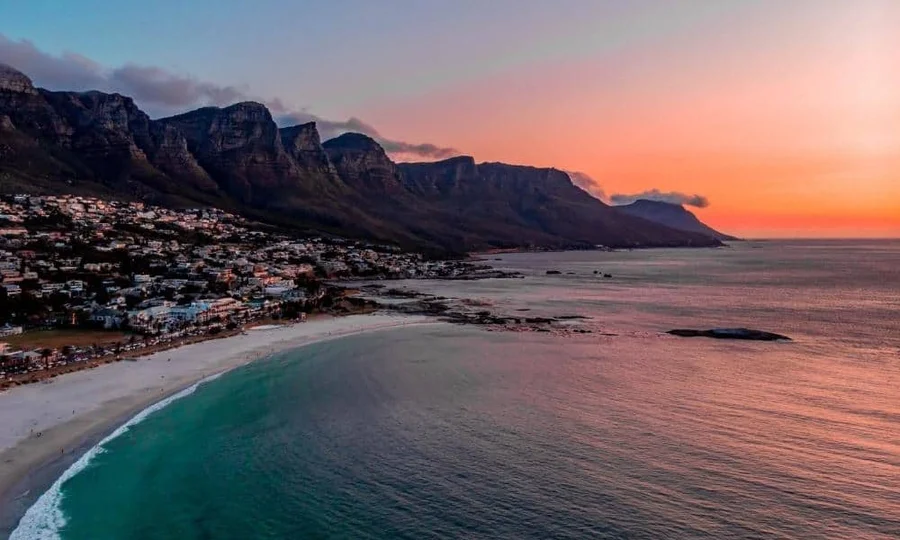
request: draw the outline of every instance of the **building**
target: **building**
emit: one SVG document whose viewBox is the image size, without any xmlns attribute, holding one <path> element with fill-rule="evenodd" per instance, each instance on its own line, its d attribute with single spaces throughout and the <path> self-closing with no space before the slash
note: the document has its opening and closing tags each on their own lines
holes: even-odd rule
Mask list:
<svg viewBox="0 0 900 540">
<path fill-rule="evenodd" d="M 209 304 L 202 302 L 194 302 L 190 304 L 182 306 L 175 306 L 170 309 L 170 315 L 172 319 L 181 322 L 205 322 L 209 316 Z"/>
<path fill-rule="evenodd" d="M 246 309 L 242 303 L 232 298 L 221 298 L 211 302 L 209 305 L 209 312 L 211 317 L 216 316 L 226 316 L 239 311 Z"/>
<path fill-rule="evenodd" d="M 111 329 L 118 328 L 125 322 L 125 314 L 120 311 L 108 308 L 103 308 L 92 313 L 90 317 L 91 322 L 102 325 L 104 329 Z"/>
<path fill-rule="evenodd" d="M 21 334 L 23 333 L 23 327 L 19 326 L 13 326 L 6 324 L 0 328 L 0 337 L 4 337 Z"/>
<path fill-rule="evenodd" d="M 7 297 L 13 297 L 21 295 L 21 288 L 18 284 L 8 283 L 3 285 L 3 287 L 6 293 Z"/>
<path fill-rule="evenodd" d="M 166 305 L 154 306 L 139 310 L 129 311 L 127 317 L 128 322 L 131 327 L 137 330 L 146 331 L 154 331 L 168 325 L 171 321 L 171 307 Z"/>
</svg>

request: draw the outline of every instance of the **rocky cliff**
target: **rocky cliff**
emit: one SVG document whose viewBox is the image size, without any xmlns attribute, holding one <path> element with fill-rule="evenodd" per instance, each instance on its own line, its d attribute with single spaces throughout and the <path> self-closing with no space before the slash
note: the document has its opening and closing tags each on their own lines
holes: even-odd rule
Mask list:
<svg viewBox="0 0 900 540">
<path fill-rule="evenodd" d="M 7 92 L 21 94 L 27 94 L 36 95 L 37 91 L 31 80 L 28 76 L 5 64 L 0 63 L 0 92 Z"/>
<path fill-rule="evenodd" d="M 365 135 L 357 133 L 346 133 L 324 143 L 324 148 L 340 177 L 350 186 L 364 193 L 398 193 L 402 191 L 400 176 L 396 165 L 387 155 L 383 148 L 373 139 Z"/>
<path fill-rule="evenodd" d="M 0 190 L 11 192 L 74 192 L 141 199 L 160 204 L 219 206 L 280 225 L 367 237 L 413 246 L 456 251 L 497 247 L 544 246 L 548 247 L 717 245 L 717 241 L 698 233 L 679 231 L 613 210 L 573 185 L 566 174 L 557 170 L 489 163 L 477 164 L 468 156 L 433 163 L 395 164 L 376 141 L 362 134 L 348 133 L 323 143 L 313 122 L 279 129 L 268 110 L 259 103 L 245 102 L 226 107 L 208 107 L 152 121 L 128 96 L 98 92 L 52 92 L 34 87 L 28 77 L 7 66 L 0 66 Z"/>
<path fill-rule="evenodd" d="M 337 173 L 326 152 L 322 145 L 315 121 L 290 127 L 281 128 L 279 132 L 283 147 L 294 160 L 302 167 L 337 177 Z"/>
<path fill-rule="evenodd" d="M 273 202 L 271 198 L 281 192 L 300 187 L 300 170 L 284 149 L 278 129 L 269 111 L 261 103 L 243 102 L 224 108 L 208 107 L 156 121 L 162 126 L 175 129 L 183 134 L 189 151 L 195 156 L 198 164 L 217 180 L 222 190 L 235 200 L 256 206 L 268 206 Z"/>
</svg>

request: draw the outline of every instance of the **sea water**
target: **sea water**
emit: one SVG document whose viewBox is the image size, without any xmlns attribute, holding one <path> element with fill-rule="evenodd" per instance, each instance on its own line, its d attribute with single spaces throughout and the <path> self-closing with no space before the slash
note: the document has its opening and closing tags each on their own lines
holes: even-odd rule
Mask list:
<svg viewBox="0 0 900 540">
<path fill-rule="evenodd" d="M 389 538 L 823 538 L 884 539 L 900 537 L 900 245 L 894 242 L 741 243 L 730 249 L 502 255 L 492 264 L 526 273 L 526 279 L 406 284 L 440 294 L 478 299 L 498 311 L 538 316 L 583 315 L 589 334 L 506 333 L 452 325 L 425 326 L 354 336 L 288 351 L 228 373 L 144 415 L 76 464 L 53 487 L 16 532 L 16 538 L 110 539 Z M 791 344 L 675 338 L 661 333 L 672 327 L 747 326 L 791 335 Z"/>
</svg>

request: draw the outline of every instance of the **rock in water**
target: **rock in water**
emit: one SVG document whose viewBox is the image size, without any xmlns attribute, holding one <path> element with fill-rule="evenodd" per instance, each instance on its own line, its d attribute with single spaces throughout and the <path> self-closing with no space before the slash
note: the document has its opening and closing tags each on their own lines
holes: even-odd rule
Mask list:
<svg viewBox="0 0 900 540">
<path fill-rule="evenodd" d="M 780 334 L 745 328 L 719 328 L 707 330 L 687 329 L 676 329 L 666 332 L 669 334 L 682 337 L 705 337 L 719 339 L 754 340 L 757 341 L 791 341 L 791 338 Z"/>
</svg>

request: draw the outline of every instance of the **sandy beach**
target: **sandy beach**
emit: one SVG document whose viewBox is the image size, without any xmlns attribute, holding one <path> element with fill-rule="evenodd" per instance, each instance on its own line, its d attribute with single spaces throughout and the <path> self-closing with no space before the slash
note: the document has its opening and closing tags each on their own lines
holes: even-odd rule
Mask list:
<svg viewBox="0 0 900 540">
<path fill-rule="evenodd" d="M 434 322 L 431 318 L 375 314 L 319 319 L 294 325 L 258 327 L 240 335 L 193 344 L 143 357 L 135 361 L 123 361 L 63 375 L 44 382 L 12 388 L 0 394 L 0 538 L 8 535 L 23 512 L 63 470 L 107 433 L 153 403 L 203 379 L 285 349 L 364 332 Z"/>
</svg>

